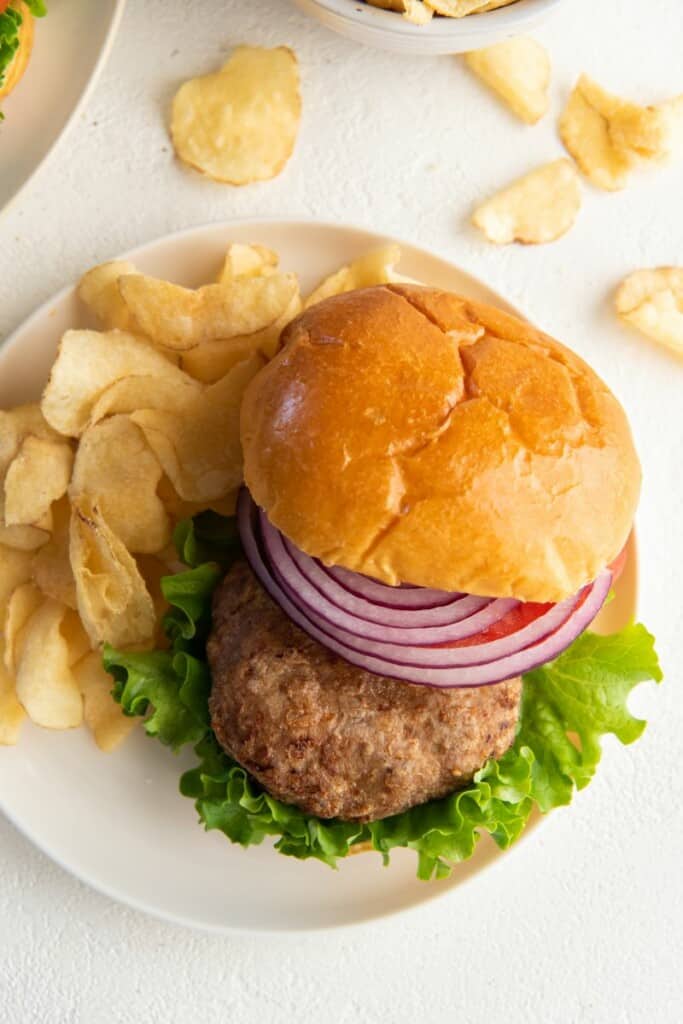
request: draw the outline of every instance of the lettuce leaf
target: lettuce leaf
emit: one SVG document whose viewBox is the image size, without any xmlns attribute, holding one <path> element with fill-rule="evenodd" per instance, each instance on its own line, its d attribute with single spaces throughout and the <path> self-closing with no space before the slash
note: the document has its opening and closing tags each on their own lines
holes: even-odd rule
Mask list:
<svg viewBox="0 0 683 1024">
<path fill-rule="evenodd" d="M 640 681 L 662 679 L 653 639 L 644 626 L 635 624 L 608 638 L 586 632 L 556 660 L 526 675 L 516 742 L 504 756 L 483 766 L 467 789 L 368 825 L 318 819 L 273 798 L 221 749 L 211 729 L 208 708 L 210 677 L 205 655 L 213 590 L 221 575 L 221 567 L 231 563 L 240 551 L 233 524 L 215 516 L 181 524 L 175 538 L 181 556 L 194 568 L 163 580 L 163 591 L 171 607 L 164 624 L 171 650 L 137 654 L 105 648 L 104 665 L 115 679 L 114 696 L 127 715 L 147 715 L 144 729 L 174 750 L 193 745 L 198 765 L 181 777 L 180 792 L 193 800 L 204 828 L 223 832 L 231 841 L 246 846 L 260 844 L 268 835 L 277 837 L 276 850 L 299 859 L 316 858 L 331 866 L 360 844 L 368 844 L 388 860 L 392 850 L 402 846 L 416 851 L 420 879 L 445 878 L 456 864 L 471 857 L 482 834 L 488 833 L 502 850 L 519 838 L 535 808 L 543 813 L 570 802 L 575 792 L 590 783 L 601 757 L 601 737 L 610 732 L 626 745 L 639 738 L 646 724 L 628 712 L 628 695 Z"/>
</svg>

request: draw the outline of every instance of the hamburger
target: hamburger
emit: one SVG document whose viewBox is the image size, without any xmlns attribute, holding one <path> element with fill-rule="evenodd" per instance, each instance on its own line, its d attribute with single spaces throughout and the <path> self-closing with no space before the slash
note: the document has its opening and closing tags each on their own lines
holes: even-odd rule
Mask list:
<svg viewBox="0 0 683 1024">
<path fill-rule="evenodd" d="M 371 845 L 386 856 L 395 845 L 417 849 L 421 877 L 441 876 L 472 851 L 484 831 L 505 848 L 519 835 L 532 811 L 564 804 L 591 779 L 600 757 L 600 736 L 607 731 L 630 743 L 644 728 L 625 707 L 634 684 L 660 675 L 651 637 L 641 625 L 604 639 L 589 631 L 623 566 L 641 485 L 640 467 L 625 412 L 600 378 L 570 350 L 527 324 L 494 308 L 436 289 L 404 284 L 369 288 L 330 298 L 308 309 L 283 331 L 279 353 L 249 384 L 240 413 L 245 476 L 235 522 L 208 514 L 184 525 L 176 539 L 189 572 L 168 578 L 164 593 L 173 607 L 166 625 L 172 651 L 150 655 L 105 651 L 105 663 L 116 679 L 115 696 L 129 714 L 153 711 L 146 728 L 174 747 L 193 741 L 200 763 L 181 780 L 181 790 L 195 800 L 202 822 L 245 846 L 276 834 L 280 852 L 329 862 Z"/>
<path fill-rule="evenodd" d="M 43 0 L 0 0 L 0 102 L 10 94 L 20 81 L 29 62 L 33 46 L 34 34 L 34 17 L 42 17 L 47 13 Z"/>
</svg>

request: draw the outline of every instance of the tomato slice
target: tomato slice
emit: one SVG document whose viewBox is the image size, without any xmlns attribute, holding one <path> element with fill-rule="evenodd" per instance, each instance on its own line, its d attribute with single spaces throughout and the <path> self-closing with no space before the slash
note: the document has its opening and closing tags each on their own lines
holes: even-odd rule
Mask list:
<svg viewBox="0 0 683 1024">
<path fill-rule="evenodd" d="M 11 2 L 11 0 L 0 0 L 0 14 L 2 14 L 9 6 Z"/>
<path fill-rule="evenodd" d="M 612 572 L 613 584 L 619 579 L 625 567 L 628 557 L 628 545 L 630 538 L 629 537 L 621 552 L 613 561 L 609 566 L 610 571 Z"/>
<path fill-rule="evenodd" d="M 524 628 L 547 612 L 553 607 L 553 603 L 541 603 L 527 602 L 519 605 L 497 622 L 486 629 L 470 637 L 461 640 L 435 645 L 440 648 L 462 648 L 490 642 L 510 635 Z M 611 571 L 614 583 L 623 572 L 628 556 L 628 541 L 618 556 L 608 567 Z"/>
</svg>

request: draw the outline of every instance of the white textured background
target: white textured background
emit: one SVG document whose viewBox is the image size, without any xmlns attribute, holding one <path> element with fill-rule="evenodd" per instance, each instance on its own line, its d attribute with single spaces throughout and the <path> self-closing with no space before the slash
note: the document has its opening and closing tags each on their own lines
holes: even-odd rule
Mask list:
<svg viewBox="0 0 683 1024">
<path fill-rule="evenodd" d="M 507 295 L 541 325 L 581 351 L 611 383 L 631 413 L 647 476 L 639 520 L 642 564 L 641 615 L 658 636 L 668 678 L 664 688 L 643 687 L 633 703 L 651 719 L 645 738 L 629 750 L 608 743 L 601 773 L 571 810 L 557 813 L 528 846 L 470 886 L 409 915 L 352 931 L 285 940 L 208 937 L 157 922 L 90 891 L 54 866 L 0 819 L 0 1020 L 5 1024 L 155 1022 L 326 1020 L 332 1024 L 431 1021 L 674 1023 L 683 1019 L 683 944 L 680 673 L 676 652 L 683 625 L 679 589 L 683 536 L 683 363 L 614 323 L 609 298 L 618 279 L 634 267 L 683 262 L 683 179 L 681 166 L 640 174 L 627 191 L 613 196 L 586 189 L 584 208 L 571 235 L 549 247 L 494 249 L 465 223 L 473 202 L 521 171 L 560 154 L 554 118 L 575 76 L 584 69 L 615 90 L 652 102 L 683 91 L 681 1 L 567 0 L 563 13 L 539 35 L 554 57 L 553 113 L 534 129 L 520 125 L 451 58 L 410 60 L 370 51 L 335 37 L 292 10 L 287 0 L 131 0 L 109 67 L 74 130 L 16 205 L 0 219 L 0 338 L 13 329 L 39 303 L 90 265 L 161 234 L 198 223 L 244 216 L 299 215 L 364 224 L 438 250 Z M 292 45 L 300 56 L 306 110 L 296 155 L 278 181 L 240 190 L 213 185 L 175 165 L 165 129 L 168 102 L 181 79 L 215 67 L 237 41 Z"/>
</svg>

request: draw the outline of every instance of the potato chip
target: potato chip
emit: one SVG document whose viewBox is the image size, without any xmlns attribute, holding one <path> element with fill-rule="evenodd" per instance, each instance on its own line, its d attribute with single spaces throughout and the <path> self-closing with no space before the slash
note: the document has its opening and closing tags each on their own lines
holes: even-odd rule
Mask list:
<svg viewBox="0 0 683 1024">
<path fill-rule="evenodd" d="M 32 577 L 33 565 L 33 557 L 31 553 L 0 545 L 0 622 L 6 605 L 12 594 L 19 586 L 30 581 Z"/>
<path fill-rule="evenodd" d="M 433 9 L 421 0 L 367 0 L 371 5 L 386 10 L 394 11 L 398 13 L 402 13 L 405 19 L 415 24 L 427 24 L 432 18 L 434 13 Z"/>
<path fill-rule="evenodd" d="M 196 381 L 208 384 L 214 383 L 221 379 L 237 365 L 261 351 L 257 339 L 257 334 L 238 338 L 209 342 L 183 354 L 181 365 L 183 370 L 193 377 Z M 276 339 L 268 346 L 272 349 L 277 343 Z"/>
<path fill-rule="evenodd" d="M 12 461 L 18 453 L 24 439 L 30 435 L 46 440 L 59 440 L 59 434 L 54 431 L 44 418 L 39 403 L 31 403 L 8 410 L 0 410 L 0 479 L 3 478 Z"/>
<path fill-rule="evenodd" d="M 118 282 L 120 277 L 137 273 L 137 268 L 128 261 L 118 260 L 105 263 L 93 268 L 83 275 L 78 286 L 78 296 L 96 318 L 104 330 L 116 329 L 135 334 L 141 332 L 120 293 Z"/>
<path fill-rule="evenodd" d="M 273 178 L 281 172 L 294 150 L 301 114 L 301 104 L 298 62 L 294 53 L 286 47 L 271 49 L 239 45 L 221 71 L 186 82 L 177 93 L 173 103 L 171 133 L 176 152 L 181 160 L 217 181 L 240 185 Z"/>
<path fill-rule="evenodd" d="M 162 476 L 161 466 L 147 444 L 143 432 L 126 415 L 116 415 L 88 428 L 81 437 L 75 462 L 70 491 L 73 500 L 78 501 L 80 495 L 86 495 L 93 500 L 106 523 L 130 552 L 152 554 L 166 546 L 171 539 L 171 524 L 163 504 L 157 495 L 157 488 Z"/>
<path fill-rule="evenodd" d="M 3 609 L 4 619 L 2 634 L 4 638 L 4 650 L 3 654 L 5 669 L 14 675 L 19 655 L 18 647 L 22 631 L 34 613 L 43 603 L 43 596 L 33 582 L 27 582 L 17 587 L 12 593 Z"/>
<path fill-rule="evenodd" d="M 630 171 L 638 160 L 659 161 L 667 158 L 679 141 L 683 119 L 683 104 L 676 100 L 655 106 L 643 107 L 609 93 L 584 74 L 580 78 L 572 93 L 560 121 L 560 133 L 564 144 L 583 172 L 596 186 L 608 190 L 618 190 L 625 187 Z"/>
<path fill-rule="evenodd" d="M 92 652 L 80 661 L 73 670 L 75 679 L 83 698 L 83 715 L 85 723 L 92 733 L 98 747 L 105 752 L 111 752 L 117 748 L 133 730 L 140 720 L 132 716 L 126 716 L 112 696 L 114 681 L 102 666 L 102 658 L 99 652 Z"/>
<path fill-rule="evenodd" d="M 0 545 L 12 548 L 24 552 L 32 552 L 38 550 L 49 541 L 50 533 L 49 529 L 38 528 L 31 526 L 5 526 L 0 523 Z M 2 510 L 4 503 L 0 501 L 0 520 L 2 517 Z"/>
<path fill-rule="evenodd" d="M 662 267 L 657 269 L 637 271 L 626 278 L 617 291 L 615 303 L 618 314 L 625 321 L 635 327 L 648 337 L 669 347 L 679 353 L 683 353 L 683 267 Z"/>
<path fill-rule="evenodd" d="M 227 374 L 238 363 L 258 353 L 270 360 L 278 350 L 280 336 L 285 327 L 301 312 L 302 304 L 298 289 L 289 306 L 277 321 L 263 330 L 245 336 L 205 343 L 183 354 L 181 361 L 181 368 L 197 380 L 208 384 L 216 382 Z"/>
<path fill-rule="evenodd" d="M 68 646 L 60 629 L 67 609 L 49 598 L 33 613 L 22 631 L 17 662 L 16 681 L 16 695 L 34 724 L 47 728 L 64 729 L 80 726 L 83 718 L 83 703 L 80 692 L 70 668 Z"/>
<path fill-rule="evenodd" d="M 229 517 L 235 515 L 238 492 L 238 488 L 230 492 L 222 498 L 203 502 L 191 502 L 185 501 L 179 497 L 169 479 L 165 476 L 160 485 L 158 493 L 172 519 L 176 523 L 184 519 L 192 518 L 206 511 L 214 511 L 219 515 Z M 167 564 L 169 560 L 169 551 L 175 559 L 176 555 L 175 550 L 172 544 L 165 549 L 157 553 L 156 557 Z"/>
<path fill-rule="evenodd" d="M 583 173 L 598 187 L 608 190 L 618 190 L 625 187 L 634 158 L 630 152 L 616 149 L 609 133 L 609 110 L 615 110 L 613 101 L 617 99 L 604 94 L 602 103 L 596 105 L 597 92 L 587 75 L 582 75 L 572 93 L 560 121 L 560 135 L 567 150 L 573 156 Z"/>
<path fill-rule="evenodd" d="M 131 419 L 140 427 L 179 496 L 184 500 L 194 502 L 210 502 L 223 497 L 226 493 L 238 487 L 242 481 L 243 468 L 239 429 L 239 419 L 242 396 L 248 384 L 265 362 L 259 357 L 255 356 L 236 366 L 222 379 L 205 390 L 200 398 L 187 404 L 180 415 L 169 412 L 145 410 L 132 414 Z"/>
<path fill-rule="evenodd" d="M 14 678 L 4 667 L 4 642 L 0 634 L 0 746 L 16 745 L 19 737 L 21 726 L 25 718 L 26 714 L 17 697 Z"/>
<path fill-rule="evenodd" d="M 232 243 L 228 248 L 223 266 L 218 278 L 218 284 L 229 284 L 240 277 L 265 276 L 276 272 L 279 261 L 277 254 L 268 248 L 258 245 L 250 245 L 239 243 Z"/>
<path fill-rule="evenodd" d="M 67 645 L 69 666 L 74 667 L 87 654 L 92 650 L 92 645 L 77 611 L 67 608 L 62 622 L 61 631 Z M 100 658 L 102 653 L 98 652 Z"/>
<path fill-rule="evenodd" d="M 68 486 L 73 462 L 73 453 L 70 445 L 63 441 L 52 441 L 29 435 L 23 440 L 20 450 L 8 468 L 4 484 L 5 497 L 4 508 L 4 521 L 6 526 L 34 526 L 40 524 L 50 510 L 53 503 L 64 495 Z"/>
<path fill-rule="evenodd" d="M 118 647 L 148 644 L 154 636 L 156 623 L 153 603 L 135 561 L 124 545 L 109 528 L 96 506 L 89 498 L 83 496 L 73 503 L 70 537 L 70 556 L 75 579 L 79 614 L 93 647 L 106 641 Z"/>
<path fill-rule="evenodd" d="M 483 13 L 505 7 L 517 2 L 517 0 L 490 0 L 478 9 L 476 13 Z"/>
<path fill-rule="evenodd" d="M 367 252 L 351 263 L 325 278 L 307 298 L 303 306 L 306 309 L 327 298 L 361 288 L 407 280 L 396 273 L 395 268 L 400 260 L 401 254 L 399 246 L 391 244 Z"/>
<path fill-rule="evenodd" d="M 542 45 L 530 37 L 515 37 L 466 54 L 465 60 L 469 68 L 498 95 L 521 120 L 529 124 L 537 123 L 548 111 L 551 68 L 549 56 Z"/>
<path fill-rule="evenodd" d="M 41 408 L 46 419 L 55 429 L 68 436 L 79 436 L 87 425 L 93 408 L 98 400 L 110 386 L 120 379 L 131 376 L 152 376 L 182 385 L 187 381 L 186 376 L 149 345 L 130 334 L 118 331 L 104 333 L 86 330 L 72 330 L 63 335 L 42 401 Z"/>
<path fill-rule="evenodd" d="M 92 408 L 89 419 L 89 426 L 93 426 L 107 417 L 122 414 L 128 414 L 144 408 L 172 410 L 180 408 L 188 401 L 201 394 L 202 388 L 199 382 L 184 374 L 170 379 L 148 376 L 129 376 L 117 381 L 104 391 Z"/>
<path fill-rule="evenodd" d="M 667 160 L 677 146 L 680 129 L 678 122 L 683 108 L 678 101 L 673 100 L 656 106 L 643 107 L 624 100 L 610 119 L 609 126 L 610 137 L 613 145 L 618 151 L 632 153 L 642 160 L 659 162 Z"/>
<path fill-rule="evenodd" d="M 69 556 L 69 529 L 71 509 L 69 500 L 65 497 L 54 506 L 54 525 L 49 541 L 33 556 L 32 567 L 33 579 L 43 594 L 73 609 L 77 608 L 75 584 Z"/>
<path fill-rule="evenodd" d="M 434 10 L 438 14 L 450 17 L 459 18 L 481 11 L 488 6 L 488 0 L 425 0 L 428 6 Z M 503 0 L 501 7 L 512 0 Z"/>
<path fill-rule="evenodd" d="M 194 290 L 153 278 L 137 275 L 120 278 L 120 287 L 124 300 L 147 336 L 156 344 L 179 351 L 184 351 L 206 342 L 253 333 L 272 325 L 286 310 L 298 290 L 295 274 L 272 274 L 259 277 L 240 277 L 226 284 L 213 284 Z"/>
<path fill-rule="evenodd" d="M 537 169 L 516 181 L 480 206 L 473 214 L 473 223 L 480 228 L 489 240 L 498 244 L 506 244 L 516 241 L 531 244 L 547 243 L 564 235 L 572 226 L 581 205 L 581 194 L 578 175 L 574 166 L 569 160 L 561 159 Z"/>
</svg>

